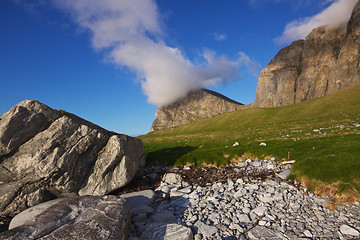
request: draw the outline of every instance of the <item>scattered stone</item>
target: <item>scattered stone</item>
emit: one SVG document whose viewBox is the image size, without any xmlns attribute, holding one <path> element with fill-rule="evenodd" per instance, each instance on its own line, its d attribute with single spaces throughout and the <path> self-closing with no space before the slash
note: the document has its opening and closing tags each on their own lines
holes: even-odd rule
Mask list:
<svg viewBox="0 0 360 240">
<path fill-rule="evenodd" d="M 202 186 L 193 183 L 185 188 L 182 184 L 170 184 L 162 182 L 156 191 L 156 195 L 153 191 L 146 191 L 123 195 L 133 202 L 132 217 L 132 228 L 130 236 L 136 239 L 150 238 L 150 232 L 156 238 L 159 234 L 169 239 L 175 237 L 167 231 L 172 231 L 169 226 L 182 229 L 186 236 L 178 236 L 182 239 L 188 239 L 189 232 L 197 239 L 257 239 L 261 233 L 264 240 L 266 235 L 271 239 L 293 239 L 318 238 L 322 239 L 335 238 L 345 239 L 359 237 L 347 234 L 345 228 L 340 226 L 344 224 L 348 226 L 360 226 L 360 220 L 357 215 L 360 210 L 360 205 L 344 206 L 339 207 L 337 211 L 333 212 L 325 208 L 326 200 L 308 192 L 305 188 L 299 186 L 295 187 L 285 180 L 273 176 L 264 180 L 260 178 L 243 177 L 225 178 L 238 170 L 234 168 L 225 167 L 219 168 L 199 167 L 176 173 L 184 178 L 185 173 L 190 174 L 197 171 L 212 175 L 218 173 L 224 180 Z M 273 171 L 278 172 L 285 170 L 286 166 L 265 160 L 258 164 L 258 160 L 248 160 L 250 164 L 245 167 L 254 170 L 264 168 L 270 163 L 274 164 Z M 162 196 L 162 190 L 174 194 L 181 193 L 181 196 L 169 198 Z M 148 230 L 161 225 L 162 233 L 158 233 L 156 229 Z M 358 229 L 351 227 L 355 234 Z"/>
<path fill-rule="evenodd" d="M 276 240 L 288 240 L 288 238 L 282 233 L 281 232 L 272 230 L 262 226 L 256 226 L 256 227 L 250 230 L 247 235 L 248 235 L 249 239 L 254 240 L 265 240 L 269 239 Z"/>
<path fill-rule="evenodd" d="M 264 142 L 262 142 L 262 144 L 261 142 L 259 146 L 267 147 L 266 146 L 268 145 Z"/>
<path fill-rule="evenodd" d="M 187 227 L 182 226 L 178 224 L 172 224 L 156 223 L 152 223 L 147 226 L 143 232 L 142 236 L 141 234 L 141 239 L 146 240 L 157 240 L 161 239 L 168 240 L 191 240 L 193 239 L 193 235 L 191 229 Z"/>
<path fill-rule="evenodd" d="M 258 216 L 264 216 L 267 209 L 267 207 L 263 206 L 259 206 L 261 207 L 258 207 L 252 210 L 251 212 L 256 214 Z"/>
<path fill-rule="evenodd" d="M 173 173 L 168 173 L 163 176 L 163 180 L 162 181 L 168 184 L 181 184 L 182 178 L 179 174 Z"/>
<path fill-rule="evenodd" d="M 145 190 L 141 191 L 132 193 L 129 193 L 121 195 L 121 197 L 126 198 L 130 203 L 132 209 L 136 209 L 137 207 L 145 205 L 146 206 L 148 206 L 153 202 L 156 195 L 155 195 L 154 191 L 150 190 Z"/>
<path fill-rule="evenodd" d="M 259 200 L 265 203 L 271 202 L 275 200 L 274 199 L 273 197 L 265 196 L 261 196 L 260 195 Z"/>
<path fill-rule="evenodd" d="M 249 223 L 251 221 L 248 215 L 249 214 L 240 214 L 242 215 L 238 215 L 237 217 L 239 221 L 239 222 L 244 223 Z"/>
<path fill-rule="evenodd" d="M 197 221 L 194 225 L 195 228 L 196 226 L 198 233 L 199 233 L 206 237 L 210 238 L 212 236 L 216 233 L 217 233 L 218 229 L 214 226 L 211 226 L 204 223 L 200 221 Z"/>
<path fill-rule="evenodd" d="M 359 237 L 360 235 L 359 231 L 355 229 L 354 228 L 344 224 L 340 226 L 340 232 L 345 235 L 351 235 L 349 236 Z"/>
<path fill-rule="evenodd" d="M 167 198 L 160 197 L 149 205 L 156 211 L 147 214 L 147 222 L 137 222 L 133 221 L 133 231 L 131 236 L 140 237 L 148 226 L 153 223 L 164 224 L 179 224 L 191 229 L 195 239 L 256 239 L 262 234 L 270 239 L 296 239 L 317 238 L 321 239 L 355 237 L 341 233 L 340 226 L 346 222 L 348 226 L 360 226 L 360 220 L 356 214 L 360 211 L 360 205 L 346 206 L 339 207 L 336 213 L 325 208 L 326 200 L 308 192 L 305 188 L 299 186 L 295 187 L 285 180 L 274 176 L 265 179 L 246 177 L 228 177 L 239 170 L 227 166 L 218 168 L 202 167 L 175 172 L 184 178 L 194 173 L 205 173 L 200 176 L 217 175 L 222 179 L 203 186 L 191 181 L 191 185 L 187 187 L 177 184 L 170 184 L 162 182 L 156 193 L 163 189 L 171 193 L 181 193 L 182 196 Z M 255 172 L 259 169 L 266 168 L 268 164 L 273 164 L 275 172 L 282 172 L 289 167 L 266 160 L 262 161 L 249 159 L 246 167 Z"/>
<path fill-rule="evenodd" d="M 276 176 L 277 176 L 283 180 L 285 180 L 291 173 L 290 169 L 287 169 L 281 172 L 276 174 Z"/>
<path fill-rule="evenodd" d="M 309 230 L 305 230 L 304 233 L 305 236 L 309 238 L 312 238 L 313 236 L 312 234 Z"/>
</svg>

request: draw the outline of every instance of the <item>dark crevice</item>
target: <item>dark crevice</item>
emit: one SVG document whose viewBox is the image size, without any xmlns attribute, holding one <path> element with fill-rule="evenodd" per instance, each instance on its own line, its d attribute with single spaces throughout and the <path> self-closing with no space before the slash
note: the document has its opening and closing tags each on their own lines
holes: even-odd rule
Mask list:
<svg viewBox="0 0 360 240">
<path fill-rule="evenodd" d="M 325 91 L 324 92 L 324 96 L 327 95 L 328 88 L 329 84 L 329 79 L 327 79 L 326 82 Z"/>
<path fill-rule="evenodd" d="M 18 150 L 21 146 L 32 140 L 35 136 L 49 129 L 49 128 L 52 124 L 54 122 L 62 116 L 59 116 L 52 121 L 49 119 L 46 120 L 48 121 L 47 123 L 42 125 L 38 128 L 37 128 L 35 133 L 31 134 L 27 134 L 23 139 L 22 143 L 17 147 L 13 150 L 6 154 L 0 157 L 0 165 L 4 160 L 4 159 L 12 157 Z M 29 131 L 29 129 L 21 129 L 19 133 L 26 131 Z M 35 114 L 34 116 L 31 116 L 31 119 L 35 116 L 39 114 Z M 44 114 L 41 115 L 45 116 L 47 118 Z"/>
</svg>

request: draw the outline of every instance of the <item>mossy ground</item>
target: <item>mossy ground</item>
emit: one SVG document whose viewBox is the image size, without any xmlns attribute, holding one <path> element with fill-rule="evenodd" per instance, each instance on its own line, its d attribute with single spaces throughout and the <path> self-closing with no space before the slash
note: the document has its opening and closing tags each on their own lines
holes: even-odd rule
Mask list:
<svg viewBox="0 0 360 240">
<path fill-rule="evenodd" d="M 350 191 L 360 195 L 360 84 L 327 96 L 285 107 L 261 109 L 249 109 L 223 114 L 195 123 L 162 131 L 152 132 L 139 137 L 143 141 L 147 155 L 147 161 L 149 165 L 156 164 L 180 166 L 190 164 L 195 166 L 207 164 L 224 165 L 242 157 L 251 156 L 261 158 L 274 157 L 279 160 L 296 160 L 292 170 L 294 178 L 307 182 L 309 187 L 315 190 L 318 183 L 329 185 L 336 185 L 337 193 Z M 260 142 L 265 142 L 267 147 L 260 146 Z M 234 142 L 239 142 L 239 146 L 233 146 Z"/>
</svg>

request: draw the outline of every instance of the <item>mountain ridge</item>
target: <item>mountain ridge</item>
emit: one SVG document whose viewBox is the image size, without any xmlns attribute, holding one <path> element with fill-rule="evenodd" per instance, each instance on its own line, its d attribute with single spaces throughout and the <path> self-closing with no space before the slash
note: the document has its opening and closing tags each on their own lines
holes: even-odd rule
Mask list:
<svg viewBox="0 0 360 240">
<path fill-rule="evenodd" d="M 218 97 L 219 103 L 215 103 L 209 104 L 202 100 L 192 91 L 185 97 L 172 104 L 158 108 L 155 114 L 155 118 L 150 131 L 155 131 L 183 125 L 210 117 L 220 113 L 230 112 L 246 108 L 264 108 L 284 106 L 324 96 L 354 85 L 360 83 L 360 1 L 358 1 L 354 8 L 351 16 L 348 22 L 336 27 L 325 26 L 321 26 L 312 30 L 304 40 L 298 40 L 287 46 L 281 49 L 259 75 L 255 99 L 253 103 L 247 105 L 237 106 L 231 105 L 239 103 L 218 93 L 208 90 L 203 90 L 210 94 Z M 222 105 L 221 101 L 228 101 L 229 107 L 220 108 L 213 112 L 213 105 Z M 203 103 L 203 107 L 199 106 Z"/>
<path fill-rule="evenodd" d="M 151 131 L 156 131 L 169 128 L 187 124 L 192 122 L 197 121 L 223 113 L 237 110 L 242 109 L 249 107 L 248 105 L 244 105 L 225 96 L 219 93 L 206 89 L 192 90 L 188 95 L 172 104 L 165 106 L 159 107 L 156 111 L 155 115 L 155 119 L 152 124 Z"/>
<path fill-rule="evenodd" d="M 275 107 L 293 104 L 303 101 L 327 95 L 347 87 L 360 83 L 360 68 L 359 64 L 360 60 L 360 1 L 358 1 L 348 22 L 341 25 L 335 28 L 330 26 L 321 26 L 312 30 L 310 34 L 303 40 L 297 40 L 290 45 L 280 50 L 270 62 L 262 71 L 258 79 L 256 95 L 252 107 Z"/>
</svg>

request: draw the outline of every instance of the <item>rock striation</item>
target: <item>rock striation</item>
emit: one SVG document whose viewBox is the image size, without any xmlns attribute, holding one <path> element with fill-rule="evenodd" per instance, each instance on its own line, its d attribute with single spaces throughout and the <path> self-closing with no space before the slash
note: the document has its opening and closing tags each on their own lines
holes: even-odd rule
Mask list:
<svg viewBox="0 0 360 240">
<path fill-rule="evenodd" d="M 35 100 L 27 100 L 18 104 L 7 112 L 0 116 L 0 216 L 13 216 L 20 211 L 50 199 L 67 196 L 86 195 L 104 195 L 125 185 L 132 180 L 136 172 L 145 165 L 145 154 L 141 140 L 124 135 L 115 134 L 76 116 L 62 111 L 56 111 Z"/>
<path fill-rule="evenodd" d="M 330 94 L 341 89 L 360 83 L 360 68 L 359 64 L 360 60 L 360 1 L 355 6 L 349 22 L 335 28 L 330 26 L 323 26 L 315 29 L 303 40 L 299 40 L 294 42 L 289 46 L 282 49 L 261 72 L 258 81 L 256 96 L 252 107 L 275 107 L 288 105 Z"/>
<path fill-rule="evenodd" d="M 116 196 L 83 196 L 79 197 L 75 197 L 59 199 L 55 201 L 44 203 L 29 209 L 21 213 L 17 216 L 22 222 L 13 226 L 10 230 L 0 233 L 0 239 L 16 240 L 27 239 L 103 239 L 126 240 L 130 231 L 131 217 L 130 206 L 127 200 Z M 33 208 L 36 214 L 32 214 Z M 45 204 L 45 207 L 40 206 Z M 40 207 L 43 210 L 39 211 Z"/>
<path fill-rule="evenodd" d="M 183 125 L 205 119 L 222 113 L 234 111 L 241 109 L 246 108 L 246 106 L 228 98 L 216 92 L 210 90 L 204 89 L 199 90 L 191 91 L 188 95 L 181 99 L 170 105 L 159 107 L 156 111 L 155 115 L 155 119 L 151 127 L 151 131 L 155 131 Z"/>
</svg>

